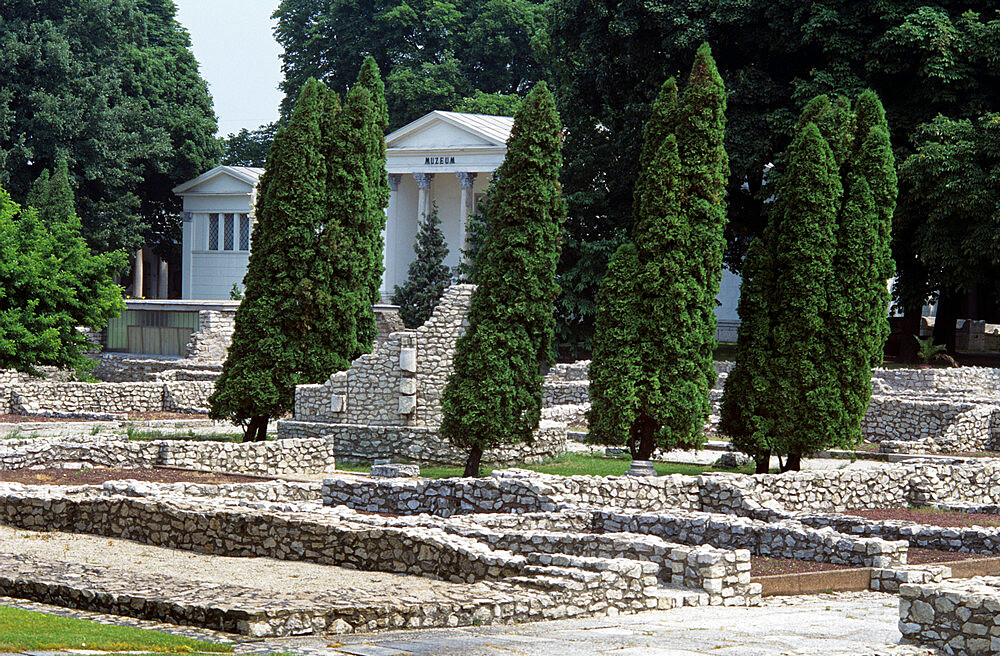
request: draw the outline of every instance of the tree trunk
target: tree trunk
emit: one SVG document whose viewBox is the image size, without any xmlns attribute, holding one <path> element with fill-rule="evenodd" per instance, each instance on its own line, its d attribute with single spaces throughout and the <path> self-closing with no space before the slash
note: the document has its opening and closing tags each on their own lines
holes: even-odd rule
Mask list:
<svg viewBox="0 0 1000 656">
<path fill-rule="evenodd" d="M 244 436 L 243 442 L 250 442 L 265 441 L 267 433 L 268 416 L 263 416 L 259 415 L 251 418 L 247 426 Z"/>
<path fill-rule="evenodd" d="M 783 472 L 792 471 L 799 471 L 801 467 L 801 453 L 789 453 L 787 456 L 782 469 Z"/>
<path fill-rule="evenodd" d="M 769 450 L 765 452 L 754 455 L 755 467 L 755 474 L 769 474 L 771 453 Z"/>
<path fill-rule="evenodd" d="M 633 460 L 649 460 L 655 449 L 654 435 L 656 427 L 655 421 L 645 413 L 641 413 L 635 420 L 630 430 L 629 449 Z"/>
<path fill-rule="evenodd" d="M 468 477 L 479 477 L 480 462 L 484 451 L 479 446 L 473 446 L 467 459 L 463 476 Z"/>
<path fill-rule="evenodd" d="M 958 318 L 960 301 L 961 297 L 952 291 L 941 290 L 938 299 L 937 310 L 933 335 L 933 343 L 945 345 L 948 353 L 954 355 L 956 343 L 956 322 Z"/>
<path fill-rule="evenodd" d="M 907 364 L 916 364 L 918 360 L 918 345 L 915 338 L 919 337 L 922 314 L 922 307 L 911 307 L 906 309 L 901 324 L 901 330 L 902 334 L 899 346 L 899 352 L 898 356 L 899 362 Z"/>
</svg>

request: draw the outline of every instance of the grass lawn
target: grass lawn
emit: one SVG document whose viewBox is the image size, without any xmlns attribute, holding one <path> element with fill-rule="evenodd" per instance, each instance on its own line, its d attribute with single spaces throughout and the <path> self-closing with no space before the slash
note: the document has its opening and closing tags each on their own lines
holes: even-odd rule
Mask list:
<svg viewBox="0 0 1000 656">
<path fill-rule="evenodd" d="M 631 466 L 630 458 L 621 459 L 581 454 L 569 453 L 544 463 L 514 466 L 543 473 L 569 476 L 573 475 L 622 476 Z M 695 475 L 707 472 L 718 471 L 737 471 L 741 473 L 753 473 L 755 464 L 751 463 L 739 470 L 719 470 L 710 466 L 668 463 L 653 463 L 658 475 L 678 474 Z M 457 467 L 422 467 L 420 470 L 423 477 L 435 479 L 461 476 L 465 468 Z M 342 465 L 338 462 L 337 469 L 343 471 L 368 472 L 369 465 Z M 493 467 L 483 467 L 480 472 L 484 475 L 488 475 L 493 471 Z"/>
<path fill-rule="evenodd" d="M 190 639 L 148 630 L 102 624 L 89 621 L 61 617 L 9 607 L 0 606 L 0 652 L 11 652 L 59 649 L 86 649 L 116 651 L 131 651 L 177 653 L 206 652 L 232 652 L 231 646 Z"/>
</svg>

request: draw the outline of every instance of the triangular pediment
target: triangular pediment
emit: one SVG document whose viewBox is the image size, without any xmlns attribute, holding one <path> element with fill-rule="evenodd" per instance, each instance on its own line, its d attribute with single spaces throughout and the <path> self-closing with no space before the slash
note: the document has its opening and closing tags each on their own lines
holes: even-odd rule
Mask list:
<svg viewBox="0 0 1000 656">
<path fill-rule="evenodd" d="M 455 113 L 455 112 L 434 111 L 399 129 L 387 136 L 386 140 L 388 149 L 428 149 L 455 148 L 475 146 L 482 147 L 504 147 L 514 120 L 508 117 Z"/>
<path fill-rule="evenodd" d="M 173 193 L 180 195 L 193 194 L 243 194 L 250 193 L 256 185 L 263 169 L 247 167 L 236 167 L 223 165 L 214 168 L 191 180 L 181 184 L 173 189 Z"/>
</svg>

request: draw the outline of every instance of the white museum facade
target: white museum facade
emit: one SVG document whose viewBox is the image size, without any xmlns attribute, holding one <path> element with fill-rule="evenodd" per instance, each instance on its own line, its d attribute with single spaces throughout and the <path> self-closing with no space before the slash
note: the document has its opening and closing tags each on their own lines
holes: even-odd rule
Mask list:
<svg viewBox="0 0 1000 656">
<path fill-rule="evenodd" d="M 387 173 L 391 192 L 385 232 L 384 270 L 381 293 L 386 302 L 396 287 L 407 279 L 409 263 L 414 259 L 414 246 L 418 220 L 436 204 L 449 253 L 445 263 L 453 267 L 458 265 L 465 242 L 466 219 L 487 189 L 493 173 L 503 161 L 513 119 L 506 117 L 434 111 L 387 135 Z M 183 199 L 182 264 L 182 298 L 202 300 L 229 299 L 234 282 L 241 288 L 248 261 L 257 183 L 263 170 L 258 168 L 219 166 L 172 190 Z M 717 309 L 720 341 L 735 341 L 736 307 L 739 295 L 739 278 L 724 269 Z"/>
</svg>

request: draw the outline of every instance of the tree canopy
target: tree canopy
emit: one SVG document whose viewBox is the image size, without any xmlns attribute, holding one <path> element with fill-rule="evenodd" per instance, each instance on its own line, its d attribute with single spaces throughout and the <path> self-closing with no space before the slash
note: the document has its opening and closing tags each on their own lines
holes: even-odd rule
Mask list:
<svg viewBox="0 0 1000 656">
<path fill-rule="evenodd" d="M 391 127 L 398 127 L 430 111 L 455 107 L 467 97 L 478 98 L 478 93 L 524 95 L 534 82 L 548 78 L 548 67 L 544 64 L 547 45 L 548 4 L 547 0 L 419 0 L 361 3 L 344 0 L 282 0 L 275 13 L 278 23 L 275 36 L 284 49 L 283 62 L 285 100 L 281 108 L 286 116 L 305 79 L 312 77 L 322 80 L 334 91 L 343 94 L 358 75 L 361 58 L 370 54 L 384 74 Z"/>
<path fill-rule="evenodd" d="M 85 238 L 92 248 L 104 251 L 124 247 L 132 250 L 145 240 L 161 251 L 168 250 L 179 233 L 178 217 L 181 201 L 170 192 L 175 185 L 217 164 L 221 149 L 214 135 L 217 125 L 206 83 L 200 76 L 187 33 L 177 22 L 172 0 L 83 0 L 51 1 L 14 0 L 0 4 L 0 77 L 5 81 L 0 94 L 0 179 L 14 198 L 24 199 L 33 180 L 60 160 L 66 160 Z"/>
</svg>

